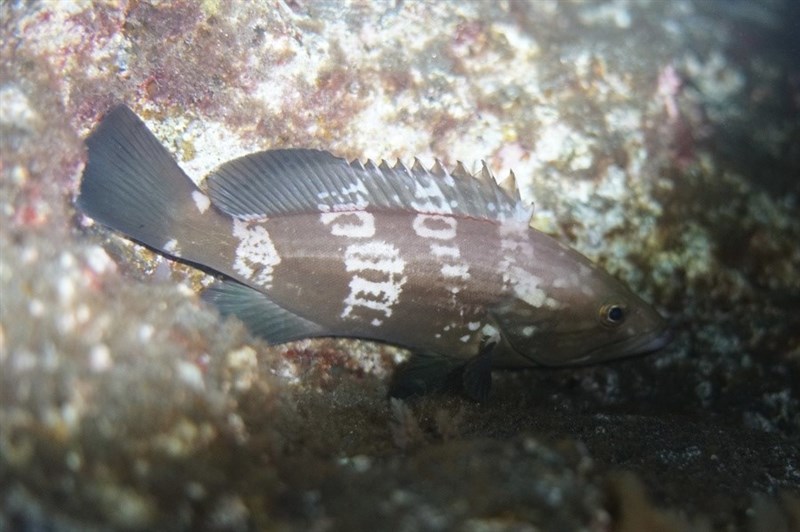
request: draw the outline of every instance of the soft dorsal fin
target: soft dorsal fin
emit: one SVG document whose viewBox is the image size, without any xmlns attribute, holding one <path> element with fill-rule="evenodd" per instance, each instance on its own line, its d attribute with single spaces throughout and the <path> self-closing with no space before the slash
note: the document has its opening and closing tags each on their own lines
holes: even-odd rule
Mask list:
<svg viewBox="0 0 800 532">
<path fill-rule="evenodd" d="M 325 151 L 302 149 L 280 149 L 254 153 L 225 163 L 209 176 L 207 182 L 210 197 L 215 206 L 232 216 L 247 219 L 265 218 L 290 214 L 354 210 L 385 211 L 411 211 L 432 214 L 449 214 L 496 220 L 516 220 L 528 223 L 532 208 L 522 203 L 517 189 L 509 190 L 498 185 L 485 164 L 476 176 L 469 175 L 461 162 L 450 174 L 438 160 L 429 171 L 416 159 L 411 169 L 399 162 L 392 166 L 384 160 L 377 164 L 372 161 L 350 163 Z"/>
</svg>

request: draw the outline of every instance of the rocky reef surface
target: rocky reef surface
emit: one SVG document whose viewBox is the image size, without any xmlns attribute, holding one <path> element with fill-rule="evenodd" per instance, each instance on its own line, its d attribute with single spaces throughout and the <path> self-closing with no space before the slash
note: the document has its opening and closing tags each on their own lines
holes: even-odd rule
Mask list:
<svg viewBox="0 0 800 532">
<path fill-rule="evenodd" d="M 800 131 L 800 9 L 792 0 L 739 1 L 706 0 L 585 2 L 560 0 L 449 3 L 400 1 L 332 2 L 109 1 L 105 2 L 8 2 L 0 5 L 0 530 L 623 530 L 743 530 L 780 532 L 800 529 Z M 535 225 L 602 264 L 668 316 L 676 336 L 669 348 L 646 357 L 579 369 L 496 372 L 492 397 L 485 405 L 446 395 L 407 402 L 386 400 L 387 377 L 406 353 L 388 346 L 352 340 L 315 340 L 271 348 L 248 335 L 239 321 L 222 319 L 195 294 L 211 277 L 186 265 L 173 263 L 85 219 L 72 204 L 85 159 L 82 139 L 111 105 L 122 101 L 139 113 L 194 180 L 233 156 L 274 147 L 318 147 L 348 158 L 461 162 L 476 170 L 482 158 L 500 177 L 513 168 L 524 198 L 536 203 Z"/>
</svg>

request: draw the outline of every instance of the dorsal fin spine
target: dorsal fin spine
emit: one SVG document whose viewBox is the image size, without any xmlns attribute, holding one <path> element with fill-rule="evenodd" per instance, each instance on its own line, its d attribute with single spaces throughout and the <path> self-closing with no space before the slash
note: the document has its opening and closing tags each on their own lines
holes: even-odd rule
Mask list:
<svg viewBox="0 0 800 532">
<path fill-rule="evenodd" d="M 396 172 L 400 172 L 411 175 L 410 174 L 409 168 L 398 158 L 395 163 L 392 167 L 391 169 Z"/>
<path fill-rule="evenodd" d="M 494 177 L 493 177 L 484 160 L 481 160 L 481 169 L 477 175 L 475 176 L 489 183 L 494 180 Z"/>
<path fill-rule="evenodd" d="M 439 159 L 435 159 L 434 165 L 430 169 L 429 173 L 437 177 L 443 177 L 447 174 L 446 170 L 444 166 Z"/>
<path fill-rule="evenodd" d="M 513 199 L 519 199 L 519 194 L 514 173 L 510 171 L 507 177 L 503 181 L 499 183 L 500 187 L 504 189 Z"/>
<path fill-rule="evenodd" d="M 454 169 L 451 173 L 452 176 L 461 179 L 465 179 L 472 176 L 466 169 L 462 162 L 463 161 L 457 161 L 456 167 Z"/>
</svg>

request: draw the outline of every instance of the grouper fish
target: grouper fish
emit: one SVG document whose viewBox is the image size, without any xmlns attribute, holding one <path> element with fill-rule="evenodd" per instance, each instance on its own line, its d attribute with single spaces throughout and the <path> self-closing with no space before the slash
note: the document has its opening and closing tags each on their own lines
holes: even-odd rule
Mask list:
<svg viewBox="0 0 800 532">
<path fill-rule="evenodd" d="M 460 163 L 451 173 L 438 160 L 433 166 L 350 162 L 324 151 L 308 149 L 275 149 L 246 155 L 223 164 L 205 179 L 206 193 L 196 186 L 131 109 L 121 105 L 111 110 L 87 139 L 88 157 L 77 200 L 78 207 L 92 219 L 168 256 L 217 272 L 221 278 L 205 290 L 202 298 L 214 304 L 222 314 L 239 317 L 251 333 L 274 345 L 308 337 L 355 337 L 408 347 L 413 356 L 394 372 L 389 395 L 404 397 L 455 386 L 472 399 L 485 400 L 490 390 L 492 369 L 596 363 L 662 348 L 668 337 L 666 323 L 653 308 L 579 253 L 530 226 L 532 207 L 522 202 L 512 175 L 499 185 L 484 164 L 481 172 L 471 176 Z"/>
</svg>

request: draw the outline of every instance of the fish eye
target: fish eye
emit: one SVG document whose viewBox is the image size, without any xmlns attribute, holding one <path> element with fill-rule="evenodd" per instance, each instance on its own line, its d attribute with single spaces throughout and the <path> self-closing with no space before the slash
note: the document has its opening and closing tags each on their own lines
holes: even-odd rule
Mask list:
<svg viewBox="0 0 800 532">
<path fill-rule="evenodd" d="M 601 307 L 600 314 L 601 321 L 606 325 L 613 326 L 617 326 L 624 322 L 626 313 L 623 306 L 616 304 L 606 304 Z"/>
</svg>

